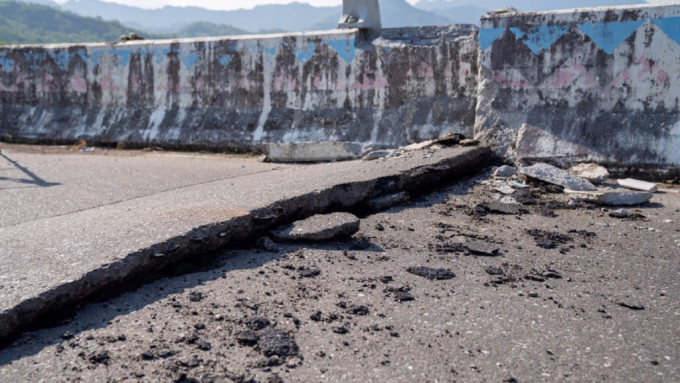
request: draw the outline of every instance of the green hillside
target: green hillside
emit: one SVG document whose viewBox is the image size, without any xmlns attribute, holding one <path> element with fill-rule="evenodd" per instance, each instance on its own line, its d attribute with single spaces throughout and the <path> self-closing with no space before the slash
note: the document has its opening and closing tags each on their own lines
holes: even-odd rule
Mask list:
<svg viewBox="0 0 680 383">
<path fill-rule="evenodd" d="M 118 22 L 107 22 L 97 18 L 82 17 L 69 12 L 61 11 L 54 7 L 10 1 L 0 1 L 0 41 L 10 44 L 43 43 L 73 43 L 115 41 L 122 35 L 127 34 L 134 31 Z M 135 31 L 142 35 L 146 35 L 142 32 Z"/>
</svg>

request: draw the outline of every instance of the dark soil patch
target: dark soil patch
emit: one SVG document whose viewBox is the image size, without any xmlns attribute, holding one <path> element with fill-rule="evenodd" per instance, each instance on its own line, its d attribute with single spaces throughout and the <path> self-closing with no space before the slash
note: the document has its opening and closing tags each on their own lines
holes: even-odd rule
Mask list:
<svg viewBox="0 0 680 383">
<path fill-rule="evenodd" d="M 573 240 L 573 238 L 569 236 L 560 233 L 548 231 L 537 229 L 532 229 L 527 231 L 528 234 L 533 237 L 537 245 L 538 246 L 545 249 L 555 249 L 558 245 L 567 243 Z"/>
</svg>

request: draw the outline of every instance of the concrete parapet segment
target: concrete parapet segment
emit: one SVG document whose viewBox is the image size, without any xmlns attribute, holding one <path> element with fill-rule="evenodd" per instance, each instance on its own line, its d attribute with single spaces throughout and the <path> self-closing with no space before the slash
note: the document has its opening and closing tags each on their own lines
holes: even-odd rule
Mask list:
<svg viewBox="0 0 680 383">
<path fill-rule="evenodd" d="M 354 29 L 280 35 L 161 41 L 136 41 L 112 44 L 13 46 L 0 48 L 0 140 L 62 143 L 82 139 L 94 144 L 117 144 L 223 150 L 231 148 L 257 151 L 263 142 L 338 141 L 373 143 L 377 146 L 397 146 L 433 138 L 453 132 L 472 134 L 477 81 L 475 28 L 471 26 L 386 29 L 378 34 Z"/>
<path fill-rule="evenodd" d="M 520 162 L 543 160 L 567 164 L 584 161 L 594 161 L 615 168 L 678 168 L 680 162 L 680 5 L 575 10 L 535 13 L 510 13 L 490 15 L 482 19 L 479 35 L 480 54 L 480 83 L 476 124 L 477 138 L 492 145 L 497 152 Z"/>
</svg>

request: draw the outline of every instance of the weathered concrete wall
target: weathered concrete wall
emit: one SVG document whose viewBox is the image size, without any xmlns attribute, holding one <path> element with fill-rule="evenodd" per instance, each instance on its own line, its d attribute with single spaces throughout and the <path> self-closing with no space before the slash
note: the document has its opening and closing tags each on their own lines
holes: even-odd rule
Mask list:
<svg viewBox="0 0 680 383">
<path fill-rule="evenodd" d="M 146 41 L 110 44 L 28 46 L 0 47 L 0 139 L 42 142 L 71 142 L 78 139 L 101 144 L 123 143 L 136 146 L 156 145 L 170 147 L 224 149 L 228 148 L 257 149 L 262 142 L 279 142 L 329 140 L 374 143 L 378 146 L 395 146 L 433 138 L 453 131 L 472 136 L 478 72 L 476 30 L 471 26 L 386 30 L 371 38 L 356 30 L 348 30 L 301 34 L 167 41 Z"/>
<path fill-rule="evenodd" d="M 680 162 L 680 5 L 519 14 L 494 15 L 482 19 L 479 35 L 480 54 L 480 83 L 476 127 L 476 136 L 492 144 L 498 152 L 516 160 L 529 162 L 540 159 L 567 162 L 590 160 L 619 167 L 679 168 Z"/>
</svg>

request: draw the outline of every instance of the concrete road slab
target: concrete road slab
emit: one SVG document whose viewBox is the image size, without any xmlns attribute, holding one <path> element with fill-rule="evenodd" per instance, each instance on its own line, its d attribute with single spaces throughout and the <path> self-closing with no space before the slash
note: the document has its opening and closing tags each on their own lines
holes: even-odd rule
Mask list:
<svg viewBox="0 0 680 383">
<path fill-rule="evenodd" d="M 4 217 L 0 226 L 0 320 L 0 338 L 8 336 L 33 322 L 91 296 L 173 263 L 236 244 L 256 234 L 290 221 L 333 209 L 343 209 L 360 203 L 367 199 L 404 190 L 413 192 L 432 184 L 453 181 L 458 176 L 472 172 L 488 163 L 489 151 L 484 148 L 453 148 L 427 152 L 415 151 L 401 157 L 382 161 L 283 166 L 259 163 L 255 158 L 160 154 L 133 155 L 117 152 L 100 155 L 65 153 L 42 153 L 2 147 L 4 176 L 0 180 L 0 200 Z"/>
</svg>

